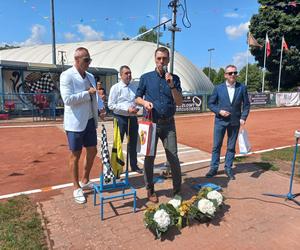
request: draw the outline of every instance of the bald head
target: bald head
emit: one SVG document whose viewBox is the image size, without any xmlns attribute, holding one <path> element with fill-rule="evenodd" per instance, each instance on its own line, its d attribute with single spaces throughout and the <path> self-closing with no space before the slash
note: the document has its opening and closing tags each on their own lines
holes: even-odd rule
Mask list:
<svg viewBox="0 0 300 250">
<path fill-rule="evenodd" d="M 80 74 L 84 75 L 85 74 L 84 72 L 88 69 L 89 65 L 90 64 L 92 60 L 90 57 L 89 51 L 85 48 L 84 47 L 80 47 L 76 49 L 74 55 L 74 61 L 75 61 L 74 65 Z"/>
</svg>

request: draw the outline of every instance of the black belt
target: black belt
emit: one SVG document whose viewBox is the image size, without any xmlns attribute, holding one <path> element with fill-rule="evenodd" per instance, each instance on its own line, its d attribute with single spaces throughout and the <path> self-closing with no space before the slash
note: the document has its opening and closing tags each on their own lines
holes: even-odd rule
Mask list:
<svg viewBox="0 0 300 250">
<path fill-rule="evenodd" d="M 172 116 L 173 117 L 162 118 L 158 118 L 156 122 L 157 124 L 161 125 L 165 125 L 169 124 L 174 123 L 174 117 Z"/>
</svg>

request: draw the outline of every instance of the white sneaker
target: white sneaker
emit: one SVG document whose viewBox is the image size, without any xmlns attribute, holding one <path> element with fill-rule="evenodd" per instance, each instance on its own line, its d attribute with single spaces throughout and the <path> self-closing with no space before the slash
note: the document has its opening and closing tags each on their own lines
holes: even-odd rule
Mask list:
<svg viewBox="0 0 300 250">
<path fill-rule="evenodd" d="M 93 189 L 94 183 L 90 181 L 89 181 L 85 184 L 80 181 L 79 180 L 79 184 L 83 191 L 84 190 Z"/>
<path fill-rule="evenodd" d="M 80 204 L 82 204 L 86 202 L 86 198 L 85 197 L 82 189 L 80 188 L 79 188 L 73 191 L 73 197 L 74 197 L 76 202 Z"/>
</svg>

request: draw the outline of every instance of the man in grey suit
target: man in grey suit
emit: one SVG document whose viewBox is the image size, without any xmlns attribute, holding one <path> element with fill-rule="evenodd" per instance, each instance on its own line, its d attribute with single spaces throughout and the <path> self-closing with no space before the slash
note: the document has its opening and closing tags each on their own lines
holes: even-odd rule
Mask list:
<svg viewBox="0 0 300 250">
<path fill-rule="evenodd" d="M 208 102 L 208 106 L 211 111 L 215 113 L 214 137 L 213 142 L 212 156 L 210 169 L 206 176 L 208 179 L 218 174 L 217 173 L 220 161 L 220 154 L 223 141 L 226 131 L 228 136 L 227 145 L 227 150 L 225 158 L 225 173 L 231 181 L 235 179 L 232 169 L 233 162 L 235 155 L 235 148 L 240 126 L 245 124 L 247 118 L 250 110 L 250 104 L 246 86 L 236 81 L 237 76 L 238 74 L 236 65 L 228 65 L 225 69 L 225 73 L 224 75 L 226 82 L 216 86 Z"/>
</svg>

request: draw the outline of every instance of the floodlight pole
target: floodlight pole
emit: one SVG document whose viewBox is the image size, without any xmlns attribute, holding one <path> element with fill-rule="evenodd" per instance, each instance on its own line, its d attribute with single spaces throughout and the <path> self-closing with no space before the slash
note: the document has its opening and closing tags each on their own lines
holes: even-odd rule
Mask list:
<svg viewBox="0 0 300 250">
<path fill-rule="evenodd" d="M 51 10 L 51 23 L 52 39 L 52 64 L 56 64 L 56 54 L 55 37 L 55 28 L 54 11 L 54 0 L 50 0 Z"/>
<path fill-rule="evenodd" d="M 171 49 L 170 66 L 170 73 L 173 73 L 174 65 L 174 59 L 175 41 L 175 32 L 180 31 L 180 28 L 176 27 L 177 25 L 176 20 L 176 16 L 178 4 L 178 0 L 174 0 L 169 3 L 169 7 L 172 7 L 173 11 L 172 16 L 172 23 L 169 29 L 172 33 L 172 40 Z"/>
<path fill-rule="evenodd" d="M 209 55 L 210 53 L 209 67 L 208 77 L 210 80 L 211 82 L 211 77 L 210 79 L 211 75 L 211 63 L 212 51 L 216 50 L 214 49 L 216 48 L 210 48 L 209 50 L 208 48 Z"/>
<path fill-rule="evenodd" d="M 160 41 L 160 24 L 161 20 L 160 20 L 161 4 L 161 0 L 158 0 L 158 22 L 157 37 L 157 48 L 159 47 Z"/>
</svg>

